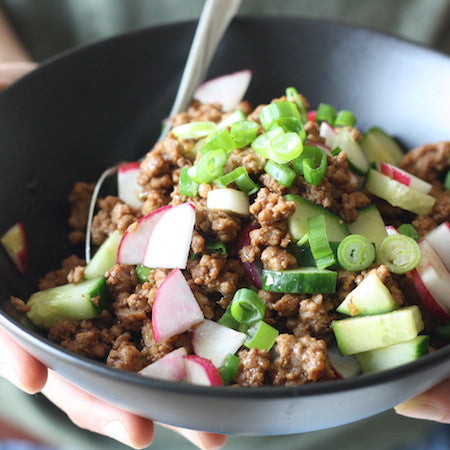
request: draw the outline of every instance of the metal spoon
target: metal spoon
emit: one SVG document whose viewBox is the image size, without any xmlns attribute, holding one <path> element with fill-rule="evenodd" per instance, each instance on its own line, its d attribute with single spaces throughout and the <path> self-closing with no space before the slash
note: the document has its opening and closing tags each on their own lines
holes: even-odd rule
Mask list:
<svg viewBox="0 0 450 450">
<path fill-rule="evenodd" d="M 169 118 L 186 109 L 197 87 L 203 81 L 210 63 L 223 36 L 230 22 L 237 12 L 242 0 L 206 0 L 196 30 L 174 103 L 170 112 Z M 119 164 L 105 170 L 99 178 L 94 188 L 89 207 L 86 231 L 85 256 L 87 264 L 91 258 L 91 232 L 96 203 L 100 190 L 105 179 L 118 171 Z M 170 128 L 170 121 L 166 121 L 159 139 L 161 140 L 166 136 Z"/>
</svg>

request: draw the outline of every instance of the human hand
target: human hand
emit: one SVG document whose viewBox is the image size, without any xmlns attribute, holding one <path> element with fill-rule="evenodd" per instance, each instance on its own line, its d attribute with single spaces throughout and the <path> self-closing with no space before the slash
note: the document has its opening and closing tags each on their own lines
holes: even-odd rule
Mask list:
<svg viewBox="0 0 450 450">
<path fill-rule="evenodd" d="M 443 381 L 443 382 L 420 395 L 409 400 L 395 407 L 395 411 L 399 414 L 414 418 L 430 420 L 450 424 L 450 377 Z"/>
<path fill-rule="evenodd" d="M 6 62 L 0 63 L 0 92 L 7 87 L 16 80 L 32 70 L 37 67 L 37 64 L 35 63 L 24 61 L 19 61 L 15 62 Z"/>
<path fill-rule="evenodd" d="M 0 376 L 7 379 L 23 391 L 32 394 L 40 391 L 53 403 L 66 413 L 72 422 L 81 428 L 111 437 L 129 446 L 136 448 L 143 448 L 151 444 L 154 436 L 153 422 L 147 419 L 125 411 L 109 404 L 91 395 L 72 384 L 38 361 L 17 344 L 5 330 L 0 327 Z M 160 424 L 171 429 L 183 436 L 199 448 L 204 449 L 214 449 L 221 448 L 226 442 L 225 436 L 177 428 Z"/>
</svg>

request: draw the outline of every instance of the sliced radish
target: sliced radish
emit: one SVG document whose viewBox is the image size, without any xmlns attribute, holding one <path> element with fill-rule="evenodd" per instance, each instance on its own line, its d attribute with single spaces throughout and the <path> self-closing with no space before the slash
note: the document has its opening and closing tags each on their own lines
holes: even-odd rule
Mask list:
<svg viewBox="0 0 450 450">
<path fill-rule="evenodd" d="M 384 162 L 380 162 L 379 165 L 381 173 L 411 188 L 424 193 L 428 194 L 432 186 L 428 183 L 401 169 L 393 165 Z"/>
<path fill-rule="evenodd" d="M 347 378 L 355 376 L 361 374 L 361 369 L 359 364 L 356 358 L 352 355 L 342 356 L 339 351 L 337 345 L 331 345 L 328 349 L 328 356 L 331 362 L 332 368 L 335 373 L 337 378 Z"/>
<path fill-rule="evenodd" d="M 143 217 L 129 227 L 124 234 L 119 245 L 117 257 L 117 263 L 122 264 L 141 264 L 143 261 L 146 247 L 150 236 L 156 224 L 166 212 L 172 208 L 169 204 L 154 211 L 151 213 Z"/>
<path fill-rule="evenodd" d="M 430 232 L 425 236 L 426 241 L 430 244 L 443 261 L 447 269 L 450 271 L 450 222 L 444 222 Z"/>
<path fill-rule="evenodd" d="M 259 260 L 252 263 L 246 262 L 242 263 L 243 268 L 253 285 L 259 289 L 262 289 L 262 264 Z M 249 233 L 257 227 L 250 224 L 246 224 L 242 229 L 237 241 L 237 250 L 239 250 L 246 246 L 251 244 Z"/>
<path fill-rule="evenodd" d="M 249 70 L 244 70 L 221 76 L 207 81 L 198 87 L 193 97 L 203 103 L 220 103 L 224 112 L 229 112 L 238 107 L 246 92 L 252 76 L 252 72 Z"/>
<path fill-rule="evenodd" d="M 186 331 L 199 322 L 203 321 L 204 317 L 202 312 L 181 270 L 177 268 L 172 271 L 163 282 L 158 289 L 154 302 L 152 312 L 152 326 L 155 342 L 161 342 L 171 337 Z"/>
<path fill-rule="evenodd" d="M 138 196 L 141 189 L 137 181 L 138 179 L 140 168 L 140 162 L 130 162 L 119 167 L 118 172 L 118 195 L 120 199 L 133 208 L 138 209 L 142 206 L 142 203 Z"/>
<path fill-rule="evenodd" d="M 16 267 L 23 276 L 26 273 L 28 268 L 28 244 L 23 223 L 18 222 L 9 229 L 0 239 L 3 246 Z"/>
<path fill-rule="evenodd" d="M 249 200 L 247 195 L 242 191 L 229 188 L 218 189 L 210 190 L 207 197 L 207 207 L 210 209 L 216 209 L 234 213 L 236 214 L 248 216 L 250 214 L 249 209 Z"/>
<path fill-rule="evenodd" d="M 217 369 L 212 362 L 207 359 L 194 355 L 189 355 L 185 356 L 184 355 L 186 372 L 186 379 L 189 383 L 208 386 L 219 386 L 223 385 L 222 379 Z"/>
<path fill-rule="evenodd" d="M 319 135 L 324 138 L 325 138 L 325 143 L 329 148 L 333 149 L 337 135 L 337 133 L 335 129 L 326 122 L 322 122 L 320 126 Z"/>
<path fill-rule="evenodd" d="M 389 236 L 397 234 L 400 234 L 397 229 L 393 226 L 388 225 L 388 226 L 385 227 L 386 231 L 388 235 Z"/>
<path fill-rule="evenodd" d="M 240 348 L 247 336 L 246 334 L 237 331 L 210 320 L 206 320 L 193 331 L 192 342 L 194 351 L 197 355 L 210 360 L 216 367 L 220 367 L 223 363 L 228 354 L 234 354 Z"/>
<path fill-rule="evenodd" d="M 187 353 L 184 347 L 174 350 L 155 362 L 147 366 L 139 372 L 140 375 L 148 377 L 161 379 L 169 381 L 178 381 L 184 379 L 186 375 L 184 357 Z"/>
<path fill-rule="evenodd" d="M 450 274 L 439 256 L 426 240 L 421 240 L 419 244 L 422 254 L 422 258 L 418 266 L 411 273 L 414 284 L 423 304 L 433 318 L 440 320 L 450 320 Z"/>
<path fill-rule="evenodd" d="M 195 214 L 195 207 L 189 203 L 184 203 L 173 207 L 165 211 L 159 221 L 155 224 L 154 228 L 149 237 L 142 262 L 146 267 L 171 268 L 186 268 L 196 215 Z"/>
<path fill-rule="evenodd" d="M 308 121 L 315 122 L 316 120 L 317 111 L 315 110 L 310 110 L 312 111 L 308 111 L 307 115 L 307 119 Z"/>
</svg>

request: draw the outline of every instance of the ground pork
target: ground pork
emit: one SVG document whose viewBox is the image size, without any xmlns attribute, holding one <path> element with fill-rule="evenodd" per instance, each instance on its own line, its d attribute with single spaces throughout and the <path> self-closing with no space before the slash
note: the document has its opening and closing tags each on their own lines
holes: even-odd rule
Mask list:
<svg viewBox="0 0 450 450">
<path fill-rule="evenodd" d="M 119 369 L 137 372 L 142 369 L 142 361 L 141 354 L 134 343 L 131 340 L 131 334 L 127 333 L 124 333 L 117 338 L 114 343 L 112 349 L 109 353 L 106 362 L 108 365 Z"/>
<path fill-rule="evenodd" d="M 276 339 L 276 343 L 274 347 L 274 352 L 277 356 L 270 368 L 270 376 L 271 380 L 274 385 L 284 385 L 288 386 L 299 385 L 320 380 L 333 378 L 334 375 L 330 366 L 327 356 L 327 347 L 325 342 L 314 338 L 310 336 L 303 336 L 299 338 L 289 334 L 280 334 Z"/>
<path fill-rule="evenodd" d="M 237 374 L 233 380 L 236 385 L 244 387 L 253 387 L 262 386 L 265 382 L 267 372 L 270 366 L 270 356 L 268 352 L 264 350 L 259 350 L 255 348 L 249 350 L 242 350 L 238 352 L 239 361 L 239 366 Z"/>
<path fill-rule="evenodd" d="M 297 266 L 297 259 L 290 253 L 285 249 L 281 247 L 277 246 L 267 246 L 261 254 L 261 260 L 263 263 L 265 269 L 278 270 L 285 270 L 289 268 L 293 268 Z"/>
<path fill-rule="evenodd" d="M 171 119 L 171 125 L 175 127 L 185 123 L 191 122 L 202 121 L 208 121 L 219 122 L 222 118 L 223 113 L 220 104 L 203 104 L 198 101 L 194 99 L 186 111 L 175 115 Z"/>
<path fill-rule="evenodd" d="M 76 267 L 85 265 L 85 261 L 80 258 L 76 255 L 72 255 L 62 261 L 62 265 L 60 269 L 48 273 L 41 279 L 40 279 L 38 284 L 39 290 L 43 290 L 62 285 L 67 283 L 67 278 L 70 272 Z"/>
<path fill-rule="evenodd" d="M 85 239 L 85 232 L 87 224 L 89 205 L 94 187 L 93 183 L 78 182 L 74 184 L 68 198 L 71 208 L 68 224 L 71 229 L 68 237 L 71 244 L 74 245 L 84 241 Z"/>
<path fill-rule="evenodd" d="M 224 167 L 226 173 L 230 172 L 235 169 L 239 167 L 243 167 L 247 169 L 248 174 L 257 174 L 263 171 L 266 161 L 263 157 L 259 155 L 251 148 L 247 147 L 248 148 L 237 149 L 233 150 L 228 156 L 227 162 Z"/>
<path fill-rule="evenodd" d="M 258 192 L 257 197 L 250 207 L 250 211 L 257 219 L 262 226 L 274 225 L 285 220 L 295 212 L 295 202 L 285 200 L 280 194 L 272 193 L 266 188 L 261 188 Z"/>
</svg>

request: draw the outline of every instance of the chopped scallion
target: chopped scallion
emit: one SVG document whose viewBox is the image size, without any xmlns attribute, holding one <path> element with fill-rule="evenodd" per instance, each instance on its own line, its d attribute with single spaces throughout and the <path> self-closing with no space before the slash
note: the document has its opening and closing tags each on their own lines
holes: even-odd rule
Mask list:
<svg viewBox="0 0 450 450">
<path fill-rule="evenodd" d="M 292 184 L 296 176 L 296 172 L 286 164 L 279 164 L 270 159 L 269 159 L 265 165 L 264 170 L 272 176 L 277 182 L 286 187 L 290 187 Z"/>
<path fill-rule="evenodd" d="M 259 186 L 251 179 L 247 172 L 246 168 L 241 166 L 237 168 L 225 175 L 215 180 L 215 182 L 218 186 L 222 188 L 226 187 L 229 183 L 235 182 L 239 189 L 246 193 L 247 195 L 251 195 L 259 190 Z"/>
<path fill-rule="evenodd" d="M 418 265 L 421 259 L 421 251 L 419 246 L 415 240 L 408 236 L 401 234 L 394 234 L 385 238 L 380 245 L 377 251 L 377 258 L 379 263 L 386 265 L 391 272 L 398 274 L 402 274 L 410 271 Z"/>
<path fill-rule="evenodd" d="M 230 310 L 229 308 L 225 310 L 225 311 L 221 318 L 217 322 L 222 325 L 233 329 L 236 330 L 239 328 L 240 324 L 232 315 Z"/>
<path fill-rule="evenodd" d="M 208 121 L 201 121 L 197 122 L 192 122 L 183 124 L 176 127 L 171 130 L 171 133 L 175 136 L 180 139 L 195 139 L 208 136 L 215 132 L 217 128 L 216 122 Z"/>
<path fill-rule="evenodd" d="M 269 144 L 270 152 L 270 159 L 276 162 L 281 164 L 289 162 L 298 157 L 302 153 L 303 149 L 303 144 L 298 134 L 294 132 L 288 132 L 272 139 Z"/>
<path fill-rule="evenodd" d="M 398 227 L 398 232 L 402 234 L 410 237 L 416 241 L 418 241 L 420 236 L 416 229 L 410 224 L 403 224 Z"/>
<path fill-rule="evenodd" d="M 364 236 L 356 234 L 352 234 L 344 238 L 339 244 L 337 252 L 338 263 L 345 269 L 351 271 L 360 271 L 365 269 L 371 265 L 375 259 L 376 254 L 374 244 L 371 242 Z"/>
<path fill-rule="evenodd" d="M 269 144 L 272 139 L 285 133 L 282 127 L 274 127 L 265 133 L 260 135 L 253 141 L 251 146 L 255 151 L 257 153 L 261 156 L 265 158 L 270 158 L 270 149 Z"/>
<path fill-rule="evenodd" d="M 245 341 L 243 345 L 249 349 L 253 348 L 257 348 L 259 350 L 263 350 L 270 351 L 275 342 L 275 340 L 278 335 L 278 330 L 261 320 L 250 327 L 247 332 L 249 338 Z"/>
<path fill-rule="evenodd" d="M 240 360 L 238 356 L 233 354 L 228 354 L 224 361 L 218 370 L 224 384 L 229 384 L 233 380 L 237 373 L 239 366 Z"/>
<path fill-rule="evenodd" d="M 322 103 L 318 106 L 318 107 L 316 115 L 316 121 L 317 123 L 326 122 L 330 125 L 333 126 L 337 115 L 337 113 L 334 107 L 328 104 Z"/>
<path fill-rule="evenodd" d="M 251 121 L 244 120 L 234 123 L 231 127 L 231 132 L 230 130 L 231 137 L 234 141 L 237 148 L 241 148 L 247 146 L 254 141 L 257 135 L 258 131 L 258 123 Z"/>
<path fill-rule="evenodd" d="M 357 119 L 353 113 L 347 110 L 343 110 L 339 111 L 336 117 L 334 124 L 335 127 L 345 127 L 343 126 L 353 127 L 356 123 Z"/>
<path fill-rule="evenodd" d="M 335 257 L 328 240 L 326 229 L 326 222 L 324 214 L 321 214 L 307 219 L 308 233 L 311 251 L 316 262 L 316 266 L 320 269 L 324 269 L 336 263 Z"/>
<path fill-rule="evenodd" d="M 229 306 L 230 311 L 234 319 L 240 323 L 247 324 L 251 324 L 263 319 L 265 312 L 265 304 L 255 292 L 247 288 L 243 288 L 236 291 L 232 301 Z"/>
<path fill-rule="evenodd" d="M 191 179 L 188 173 L 188 168 L 185 167 L 180 170 L 179 189 L 181 195 L 189 197 L 194 197 L 198 195 L 198 183 Z"/>
<path fill-rule="evenodd" d="M 213 253 L 217 253 L 223 256 L 227 255 L 227 249 L 224 243 L 220 241 L 214 241 L 210 242 L 206 242 L 206 249 L 212 251 Z"/>
<path fill-rule="evenodd" d="M 287 100 L 292 102 L 296 104 L 298 108 L 302 122 L 306 124 L 307 118 L 307 111 L 302 99 L 297 90 L 295 87 L 290 87 L 286 88 L 286 96 Z"/>
<path fill-rule="evenodd" d="M 308 183 L 315 186 L 321 183 L 326 174 L 328 169 L 327 156 L 326 152 L 318 147 L 310 146 L 305 146 L 303 152 L 299 157 L 292 161 L 292 166 L 296 172 L 302 174 Z"/>
<path fill-rule="evenodd" d="M 261 109 L 259 119 L 265 131 L 269 130 L 276 120 L 280 118 L 294 118 L 301 122 L 301 118 L 297 106 L 293 103 L 289 101 L 277 101 L 279 102 L 274 102 L 267 105 Z"/>
<path fill-rule="evenodd" d="M 149 281 L 148 277 L 153 269 L 150 268 L 142 265 L 138 264 L 135 269 L 136 274 L 138 282 L 141 283 L 145 283 Z"/>
<path fill-rule="evenodd" d="M 241 110 L 237 110 L 232 113 L 226 117 L 220 122 L 217 125 L 217 129 L 219 130 L 223 128 L 230 127 L 235 123 L 247 119 L 247 117 Z"/>
<path fill-rule="evenodd" d="M 236 145 L 230 134 L 227 129 L 222 129 L 208 138 L 200 149 L 200 153 L 204 154 L 212 150 L 222 149 L 229 153 L 236 148 Z"/>
<path fill-rule="evenodd" d="M 204 154 L 197 163 L 197 164 L 188 169 L 188 174 L 191 179 L 198 183 L 210 183 L 223 174 L 223 167 L 227 159 L 227 152 L 221 148 L 216 150 L 212 150 Z"/>
</svg>

